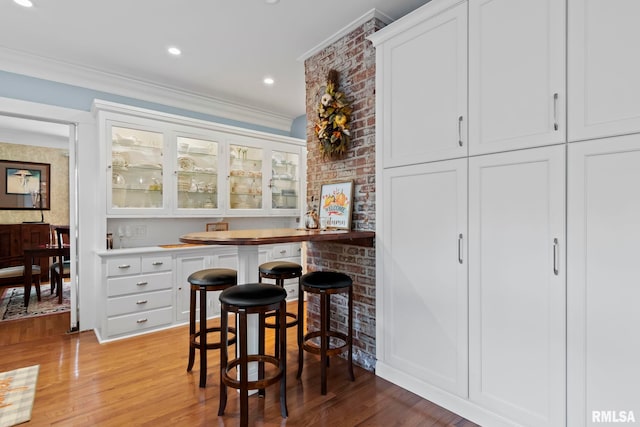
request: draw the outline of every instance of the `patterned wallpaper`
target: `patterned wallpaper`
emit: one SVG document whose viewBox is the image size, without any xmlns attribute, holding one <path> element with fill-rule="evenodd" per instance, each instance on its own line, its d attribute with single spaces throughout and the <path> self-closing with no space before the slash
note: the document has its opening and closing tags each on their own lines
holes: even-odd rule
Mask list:
<svg viewBox="0 0 640 427">
<path fill-rule="evenodd" d="M 69 223 L 69 158 L 65 149 L 61 149 L 27 145 L 12 144 L 0 142 L 0 160 L 21 161 L 41 163 L 47 163 L 51 165 L 51 183 L 50 187 L 51 195 L 51 211 L 44 210 L 44 219 L 45 223 L 60 225 Z M 6 210 L 0 209 L 0 223 L 21 223 L 25 221 L 40 221 L 40 211 L 14 210 Z"/>
</svg>

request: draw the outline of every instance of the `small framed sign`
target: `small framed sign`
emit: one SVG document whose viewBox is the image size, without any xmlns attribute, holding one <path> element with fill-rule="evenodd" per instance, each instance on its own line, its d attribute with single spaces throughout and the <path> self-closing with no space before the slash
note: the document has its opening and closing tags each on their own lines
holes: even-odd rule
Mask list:
<svg viewBox="0 0 640 427">
<path fill-rule="evenodd" d="M 340 182 L 329 184 L 323 184 L 321 190 L 319 214 L 320 220 L 320 226 L 322 229 L 327 228 L 344 229 L 351 230 L 351 219 L 353 203 L 353 181 Z"/>
</svg>

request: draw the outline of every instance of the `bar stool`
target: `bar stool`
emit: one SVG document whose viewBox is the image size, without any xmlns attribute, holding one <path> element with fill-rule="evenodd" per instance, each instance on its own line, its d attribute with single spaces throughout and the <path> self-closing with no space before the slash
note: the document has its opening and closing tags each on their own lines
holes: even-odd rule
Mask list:
<svg viewBox="0 0 640 427">
<path fill-rule="evenodd" d="M 237 273 L 234 269 L 216 268 L 195 271 L 187 279 L 190 284 L 190 307 L 189 330 L 190 337 L 189 342 L 189 358 L 187 372 L 191 372 L 194 362 L 195 354 L 195 350 L 199 348 L 200 366 L 200 372 L 199 387 L 206 387 L 207 363 L 207 350 L 212 349 L 219 349 L 221 346 L 221 342 L 207 342 L 207 333 L 221 332 L 221 327 L 206 327 L 207 317 L 206 293 L 212 291 L 221 291 L 237 284 Z M 200 298 L 200 318 L 199 329 L 196 331 L 196 293 L 199 292 Z M 234 334 L 229 344 L 236 343 L 236 329 L 232 327 L 228 330 Z"/>
<path fill-rule="evenodd" d="M 300 282 L 298 309 L 298 336 L 299 358 L 297 378 L 301 377 L 303 366 L 303 350 L 320 355 L 321 363 L 321 394 L 325 395 L 327 391 L 327 368 L 330 356 L 337 355 L 348 349 L 348 371 L 351 382 L 355 380 L 352 359 L 353 304 L 352 279 L 346 274 L 328 271 L 315 271 L 303 275 Z M 340 293 L 348 295 L 348 334 L 332 330 L 330 326 L 330 295 Z M 314 331 L 303 334 L 303 307 L 304 301 L 303 297 L 304 291 L 320 295 L 320 331 Z M 342 345 L 334 344 L 331 348 L 331 338 L 336 338 L 342 341 Z M 311 341 L 315 338 L 319 338 L 320 346 L 316 345 Z"/>
<path fill-rule="evenodd" d="M 284 288 L 284 280 L 294 278 L 298 278 L 298 283 L 302 274 L 302 266 L 296 263 L 284 261 L 274 261 L 264 263 L 259 266 L 259 276 L 258 280 L 261 284 L 263 278 L 271 279 L 275 280 L 276 285 Z M 286 312 L 287 321 L 286 326 L 288 328 L 298 325 L 298 318 L 296 313 Z M 271 329 L 279 329 L 279 323 L 276 318 L 275 323 L 265 322 L 265 327 Z M 277 333 L 275 336 L 275 357 L 279 358 L 279 337 Z M 266 314 L 265 319 L 276 317 L 276 312 Z"/>
<path fill-rule="evenodd" d="M 275 285 L 255 283 L 226 288 L 219 296 L 221 304 L 221 325 L 220 386 L 219 416 L 224 415 L 227 399 L 227 386 L 240 390 L 240 400 L 241 426 L 248 426 L 248 391 L 258 389 L 260 397 L 265 395 L 264 388 L 279 381 L 280 385 L 280 402 L 282 418 L 287 418 L 286 389 L 286 290 Z M 265 314 L 276 309 L 279 317 L 280 353 L 283 356 L 278 358 L 265 354 Z M 239 348 L 239 357 L 228 361 L 227 325 L 229 312 L 235 313 L 238 324 Z M 259 314 L 259 321 L 258 354 L 248 354 L 247 345 L 247 314 Z M 249 381 L 248 376 L 249 362 L 258 362 L 258 380 Z M 269 377 L 265 377 L 265 362 L 275 367 L 275 371 Z M 235 368 L 239 373 L 240 379 L 229 373 Z"/>
</svg>

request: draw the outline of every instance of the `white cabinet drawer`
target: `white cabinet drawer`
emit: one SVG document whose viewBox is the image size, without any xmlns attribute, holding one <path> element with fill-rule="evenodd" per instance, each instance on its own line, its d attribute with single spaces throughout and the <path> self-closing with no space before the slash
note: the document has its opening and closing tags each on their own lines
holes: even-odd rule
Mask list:
<svg viewBox="0 0 640 427">
<path fill-rule="evenodd" d="M 162 273 L 152 274 L 128 277 L 114 278 L 107 280 L 107 297 L 122 295 L 168 289 L 172 288 L 172 272 L 164 272 Z"/>
<path fill-rule="evenodd" d="M 121 276 L 126 275 L 135 274 L 139 274 L 141 271 L 141 262 L 140 257 L 125 257 L 121 258 L 114 258 L 106 260 L 107 272 L 107 277 Z"/>
<path fill-rule="evenodd" d="M 301 257 L 301 245 L 298 243 L 292 243 L 290 244 L 273 245 L 272 250 L 271 259 L 277 259 L 295 257 Z"/>
<path fill-rule="evenodd" d="M 160 309 L 114 317 L 107 319 L 107 325 L 108 335 L 113 336 L 128 333 L 133 333 L 162 325 L 168 324 L 172 323 L 172 306 Z"/>
<path fill-rule="evenodd" d="M 109 298 L 107 302 L 107 316 L 116 316 L 131 313 L 136 313 L 164 307 L 170 307 L 172 304 L 172 290 L 165 290 L 163 291 L 152 292 L 123 296 L 119 297 Z"/>
<path fill-rule="evenodd" d="M 161 271 L 167 271 L 172 270 L 172 256 L 149 256 L 142 258 L 142 273 L 149 273 Z"/>
</svg>

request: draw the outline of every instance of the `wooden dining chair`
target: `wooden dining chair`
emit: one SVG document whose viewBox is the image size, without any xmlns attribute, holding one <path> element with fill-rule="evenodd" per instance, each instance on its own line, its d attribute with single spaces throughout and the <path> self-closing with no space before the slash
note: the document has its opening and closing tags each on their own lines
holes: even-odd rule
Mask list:
<svg viewBox="0 0 640 427">
<path fill-rule="evenodd" d="M 52 295 L 55 289 L 60 301 L 63 290 L 63 280 L 70 277 L 70 260 L 61 256 L 55 258 L 50 268 L 51 288 Z M 56 226 L 54 229 L 57 245 L 61 249 L 65 244 L 69 244 L 70 231 L 69 226 Z"/>
</svg>

